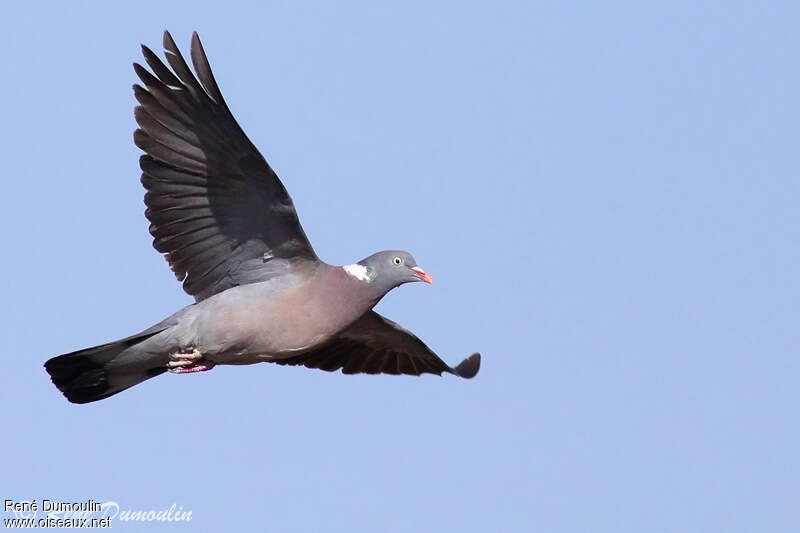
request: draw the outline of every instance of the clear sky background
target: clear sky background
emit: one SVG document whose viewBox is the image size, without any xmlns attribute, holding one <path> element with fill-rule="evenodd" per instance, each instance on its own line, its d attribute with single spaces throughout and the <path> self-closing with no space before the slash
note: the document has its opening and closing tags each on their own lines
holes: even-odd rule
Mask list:
<svg viewBox="0 0 800 533">
<path fill-rule="evenodd" d="M 0 30 L 2 208 L 2 333 L 0 498 L 116 501 L 130 509 L 190 508 L 196 530 L 392 532 L 421 531 L 797 531 L 800 478 L 799 178 L 800 10 L 796 2 L 593 2 L 448 3 L 142 2 L 49 5 L 17 2 L 5 5 Z M 386 248 L 408 248 L 437 282 L 401 287 L 378 304 L 378 310 L 412 330 L 451 364 L 476 350 L 483 353 L 482 372 L 472 381 L 446 377 L 349 376 L 266 364 L 157 378 L 110 399 L 85 406 L 70 405 L 51 384 L 41 364 L 52 356 L 116 339 L 141 330 L 191 302 L 150 244 L 133 132 L 132 61 L 140 61 L 139 42 L 158 50 L 166 27 L 185 51 L 192 30 L 199 30 L 223 93 L 245 131 L 272 164 L 293 197 L 305 230 L 323 260 L 344 265 Z"/>
</svg>

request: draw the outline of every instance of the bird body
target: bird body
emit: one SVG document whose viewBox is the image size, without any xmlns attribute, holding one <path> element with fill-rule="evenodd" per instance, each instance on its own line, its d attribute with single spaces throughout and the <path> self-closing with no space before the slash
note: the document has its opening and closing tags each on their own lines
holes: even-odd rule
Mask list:
<svg viewBox="0 0 800 533">
<path fill-rule="evenodd" d="M 291 275 L 249 285 L 234 287 L 184 309 L 177 318 L 176 330 L 182 346 L 193 346 L 217 364 L 246 364 L 251 362 L 270 361 L 308 350 L 324 342 L 360 317 L 378 301 L 366 285 L 349 275 L 342 268 L 320 263 L 311 274 L 303 277 Z M 233 323 L 238 326 L 234 332 L 227 325 Z"/>
<path fill-rule="evenodd" d="M 408 252 L 393 250 L 378 252 L 353 265 L 333 266 L 318 259 L 300 224 L 291 199 L 273 170 L 240 129 L 220 93 L 197 34 L 193 35 L 191 55 L 197 77 L 191 72 L 168 32 L 163 40 L 171 70 L 145 46 L 142 53 L 155 76 L 136 63 L 133 67 L 145 86 L 133 86 L 139 105 L 134 112 L 139 125 L 133 140 L 146 153 L 140 159 L 147 211 L 154 247 L 163 254 L 186 291 L 197 301 L 144 331 L 121 340 L 52 358 L 44 364 L 55 385 L 74 403 L 86 403 L 105 398 L 164 372 L 189 373 L 208 370 L 219 364 L 239 365 L 266 362 L 356 373 L 420 374 L 449 372 L 469 379 L 477 373 L 481 359 L 476 353 L 452 369 L 413 334 L 370 309 L 390 290 L 406 282 L 433 282 Z"/>
</svg>

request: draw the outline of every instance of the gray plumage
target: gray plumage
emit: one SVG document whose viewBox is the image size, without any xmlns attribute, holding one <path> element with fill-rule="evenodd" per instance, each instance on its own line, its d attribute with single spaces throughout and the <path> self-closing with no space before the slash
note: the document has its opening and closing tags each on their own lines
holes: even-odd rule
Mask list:
<svg viewBox="0 0 800 533">
<path fill-rule="evenodd" d="M 346 373 L 435 374 L 446 372 L 470 379 L 479 371 L 480 355 L 475 353 L 454 368 L 447 365 L 410 331 L 370 310 L 389 290 L 406 282 L 432 281 L 407 251 L 382 251 L 346 268 L 329 265 L 318 259 L 301 226 L 291 198 L 273 170 L 240 128 L 222 97 L 197 34 L 192 37 L 191 58 L 196 75 L 191 71 L 168 32 L 164 35 L 165 54 L 171 70 L 145 45 L 141 50 L 153 74 L 137 63 L 134 68 L 143 85 L 135 85 L 137 129 L 133 140 L 145 153 L 140 160 L 150 230 L 156 250 L 164 254 L 172 270 L 196 302 L 141 333 L 111 343 L 52 358 L 44 364 L 55 385 L 74 403 L 85 403 L 105 398 L 164 372 L 188 373 L 209 369 L 218 364 L 250 364 L 265 361 Z"/>
</svg>

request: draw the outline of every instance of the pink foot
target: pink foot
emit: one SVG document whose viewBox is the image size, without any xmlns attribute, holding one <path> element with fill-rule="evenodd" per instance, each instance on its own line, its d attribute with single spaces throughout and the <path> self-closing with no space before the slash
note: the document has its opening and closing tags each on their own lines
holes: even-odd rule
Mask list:
<svg viewBox="0 0 800 533">
<path fill-rule="evenodd" d="M 205 358 L 201 352 L 194 348 L 191 348 L 186 351 L 174 353 L 170 355 L 167 365 L 168 370 L 172 373 L 179 374 L 185 374 L 206 371 L 214 367 L 215 363 Z"/>
</svg>

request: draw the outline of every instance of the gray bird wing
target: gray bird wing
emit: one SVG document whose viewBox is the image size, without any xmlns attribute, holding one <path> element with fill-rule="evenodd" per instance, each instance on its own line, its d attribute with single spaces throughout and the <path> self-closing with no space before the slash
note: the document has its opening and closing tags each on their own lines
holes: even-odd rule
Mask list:
<svg viewBox="0 0 800 533">
<path fill-rule="evenodd" d="M 143 55 L 155 76 L 135 62 L 134 68 L 143 85 L 134 85 L 135 96 L 140 104 L 134 111 L 139 128 L 134 133 L 134 143 L 146 153 L 140 159 L 147 211 L 154 247 L 163 254 L 186 292 L 199 301 L 234 286 L 258 282 L 283 273 L 297 260 L 318 261 L 317 257 L 300 224 L 291 198 L 273 170 L 238 125 L 220 92 L 197 34 L 192 34 L 191 57 L 197 77 L 192 73 L 169 33 L 165 31 L 163 46 L 171 71 L 148 47 L 142 46 Z"/>
<path fill-rule="evenodd" d="M 344 374 L 368 373 L 402 374 L 419 375 L 423 373 L 440 374 L 446 372 L 465 378 L 472 378 L 477 374 L 480 367 L 480 354 L 476 353 L 467 358 L 455 367 L 448 366 L 415 335 L 401 326 L 373 311 L 369 311 L 358 320 L 320 348 L 292 357 L 274 361 L 283 365 L 298 365 L 330 371 L 341 369 Z"/>
</svg>

